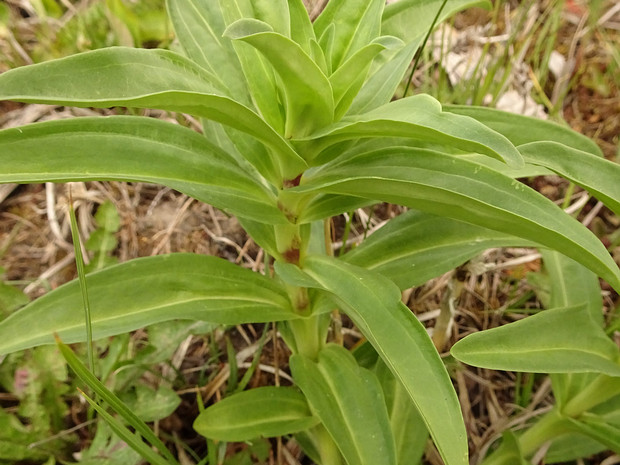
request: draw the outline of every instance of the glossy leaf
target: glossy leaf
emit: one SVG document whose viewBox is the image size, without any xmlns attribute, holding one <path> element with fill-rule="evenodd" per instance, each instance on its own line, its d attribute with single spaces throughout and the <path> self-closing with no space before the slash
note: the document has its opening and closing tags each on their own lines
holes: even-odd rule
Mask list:
<svg viewBox="0 0 620 465">
<path fill-rule="evenodd" d="M 278 33 L 257 29 L 257 20 L 239 20 L 231 25 L 226 31 L 226 36 L 232 39 L 246 42 L 261 52 L 271 64 L 280 77 L 284 88 L 286 104 L 286 115 L 285 138 L 297 138 L 305 136 L 317 129 L 333 122 L 334 102 L 329 81 L 319 68 L 297 43 Z"/>
<path fill-rule="evenodd" d="M 150 118 L 118 117 L 99 117 L 51 121 L 0 131 L 0 162 L 3 167 L 0 182 L 22 182 L 109 180 L 142 181 L 166 185 L 198 199 L 240 215 L 283 223 L 287 221 L 276 205 L 276 200 L 268 188 L 259 183 L 260 176 L 241 169 L 232 157 L 195 132 L 177 125 Z"/>
<path fill-rule="evenodd" d="M 353 356 L 345 349 L 336 345 L 328 345 L 320 351 L 317 362 L 299 354 L 293 355 L 290 360 L 291 370 L 296 383 L 304 393 L 313 412 L 321 421 L 339 448 L 348 465 L 396 465 L 394 443 L 382 392 L 378 381 L 372 372 L 358 366 Z"/>
<path fill-rule="evenodd" d="M 267 322 L 294 318 L 286 292 L 269 278 L 242 268 L 216 257 L 187 254 L 171 254 L 137 259 L 89 274 L 86 278 L 91 306 L 93 338 L 100 338 L 130 331 L 159 322 L 180 319 L 191 319 L 223 324 L 239 324 L 247 322 Z M 73 281 L 38 299 L 0 322 L 0 354 L 54 342 L 53 334 L 57 334 L 67 343 L 84 341 L 86 336 L 79 283 Z"/>
<path fill-rule="evenodd" d="M 257 388 L 231 395 L 204 410 L 194 421 L 194 429 L 200 434 L 210 439 L 235 442 L 247 441 L 260 437 L 273 437 L 287 435 L 311 428 L 319 422 L 318 418 L 312 416 L 304 395 L 295 388 L 267 386 Z"/>
<path fill-rule="evenodd" d="M 515 146 L 542 141 L 555 142 L 577 150 L 587 152 L 602 157 L 602 153 L 599 147 L 590 139 L 565 126 L 553 122 L 507 112 L 490 108 L 465 105 L 444 105 L 444 111 L 452 112 L 458 114 L 471 117 L 479 121 L 508 138 Z"/>
<path fill-rule="evenodd" d="M 331 293 L 373 346 L 394 375 L 403 385 L 419 411 L 439 451 L 447 465 L 465 465 L 467 461 L 467 444 L 465 430 L 457 397 L 445 368 L 425 329 L 409 309 L 400 302 L 400 291 L 393 283 L 377 274 L 332 258 L 319 256 L 308 256 L 305 261 L 303 270 L 316 281 L 318 287 Z"/>
<path fill-rule="evenodd" d="M 584 304 L 572 307 L 546 310 L 513 323 L 481 332 L 471 334 L 453 345 L 451 352 L 454 357 L 467 364 L 492 369 L 544 373 L 567 373 L 596 372 L 620 377 L 619 351 L 617 346 L 606 335 L 603 330 L 589 315 Z"/>
<path fill-rule="evenodd" d="M 327 192 L 337 194 L 357 196 L 399 204 L 431 213 L 456 219 L 530 240 L 557 250 L 586 266 L 608 281 L 615 288 L 620 290 L 620 271 L 605 248 L 595 236 L 578 222 L 567 215 L 549 200 L 520 183 L 480 165 L 455 156 L 419 149 L 397 147 L 390 149 L 372 152 L 349 158 L 346 155 L 303 179 L 300 187 L 289 189 L 289 193 Z"/>
<path fill-rule="evenodd" d="M 442 111 L 441 104 L 429 95 L 420 94 L 415 96 L 393 101 L 362 115 L 346 117 L 341 121 L 313 135 L 317 140 L 318 147 L 324 148 L 340 141 L 372 137 L 405 137 L 487 155 L 520 167 L 523 163 L 522 156 L 506 138 L 473 119 Z"/>
<path fill-rule="evenodd" d="M 186 0 L 167 0 L 168 15 L 174 27 L 175 33 L 184 50 L 189 58 L 218 77 L 220 82 L 226 86 L 227 94 L 247 105 L 251 104 L 247 86 L 243 76 L 240 64 L 230 41 L 222 37 L 226 25 L 218 2 L 214 1 Z"/>
<path fill-rule="evenodd" d="M 330 54 L 332 69 L 336 70 L 341 64 L 363 47 L 380 35 L 380 26 L 381 15 L 385 4 L 384 0 L 333 0 L 328 2 L 325 8 L 314 22 L 314 30 L 317 37 L 321 37 L 327 29 L 333 26 L 334 34 Z"/>
<path fill-rule="evenodd" d="M 556 142 L 543 141 L 520 145 L 518 148 L 528 163 L 542 166 L 579 185 L 588 191 L 618 215 L 620 215 L 620 164 L 609 161 L 601 157 Z"/>
<path fill-rule="evenodd" d="M 305 165 L 303 161 L 279 134 L 253 111 L 225 95 L 212 84 L 215 78 L 191 61 L 175 53 L 163 50 L 150 50 L 115 47 L 85 53 L 43 63 L 14 69 L 0 74 L 0 100 L 8 100 L 100 108 L 123 106 L 141 108 L 155 108 L 186 113 L 210 119 L 239 130 L 250 135 L 275 150 L 296 175 Z M 272 160 L 255 159 L 252 153 L 246 153 L 252 163 L 269 179 L 277 178 L 277 162 Z"/>
<path fill-rule="evenodd" d="M 387 224 L 371 235 L 359 245 L 342 257 L 346 262 L 375 271 L 396 283 L 401 290 L 416 286 L 455 268 L 489 248 L 512 246 L 533 246 L 534 244 L 523 239 L 459 221 L 411 210 L 391 220 Z"/>
</svg>

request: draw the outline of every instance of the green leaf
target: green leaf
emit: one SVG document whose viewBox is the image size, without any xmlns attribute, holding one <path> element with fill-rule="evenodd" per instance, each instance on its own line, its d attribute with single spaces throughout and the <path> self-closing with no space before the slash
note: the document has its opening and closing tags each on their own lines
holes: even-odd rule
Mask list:
<svg viewBox="0 0 620 465">
<path fill-rule="evenodd" d="M 552 122 L 489 108 L 465 105 L 444 105 L 444 111 L 471 117 L 479 121 L 508 138 L 515 146 L 542 141 L 559 143 L 580 151 L 584 151 L 602 158 L 603 154 L 600 149 L 591 139 L 576 132 L 565 126 Z"/>
<path fill-rule="evenodd" d="M 616 453 L 620 453 L 620 427 L 609 423 L 603 418 L 597 415 L 589 413 L 584 413 L 577 419 L 567 419 L 575 430 L 603 444 Z"/>
<path fill-rule="evenodd" d="M 518 148 L 528 163 L 542 166 L 579 185 L 588 191 L 618 215 L 620 215 L 620 165 L 595 155 L 560 143 L 548 141 L 541 141 L 518 146 Z"/>
<path fill-rule="evenodd" d="M 549 308 L 557 308 L 584 305 L 592 320 L 602 328 L 604 323 L 602 300 L 598 278 L 591 271 L 574 261 L 557 252 L 544 249 L 540 249 L 545 269 L 549 276 L 550 290 L 550 297 Z M 566 403 L 576 395 L 584 390 L 588 385 L 594 381 L 597 375 L 593 373 L 557 373 L 550 376 L 556 403 L 559 409 L 563 409 Z"/>
<path fill-rule="evenodd" d="M 292 356 L 290 362 L 292 373 L 296 383 L 304 393 L 313 412 L 321 421 L 339 448 L 348 465 L 395 465 L 396 461 L 393 438 L 382 392 L 378 381 L 372 372 L 358 366 L 353 356 L 345 348 L 331 344 L 321 349 L 317 363 L 304 355 L 297 354 Z"/>
<path fill-rule="evenodd" d="M 332 69 L 335 70 L 350 57 L 380 35 L 381 17 L 385 4 L 384 0 L 331 0 L 314 23 L 314 30 L 317 37 L 321 37 L 327 29 L 334 25 L 334 36 L 330 54 Z"/>
<path fill-rule="evenodd" d="M 383 361 L 379 360 L 374 369 L 383 389 L 390 419 L 390 424 L 395 438 L 397 462 L 398 465 L 409 465 L 420 464 L 425 451 L 429 435 L 422 417 L 418 411 L 403 385 L 393 375 Z"/>
<path fill-rule="evenodd" d="M 385 46 L 379 42 L 375 42 L 364 47 L 357 52 L 352 56 L 328 78 L 333 90 L 334 100 L 336 106 L 335 113 L 335 120 L 340 119 L 346 112 L 365 81 L 366 76 L 373 60 L 381 51 L 385 49 Z"/>
<path fill-rule="evenodd" d="M 159 322 L 180 319 L 191 319 L 223 324 L 240 324 L 246 322 L 267 322 L 294 318 L 286 292 L 269 278 L 215 257 L 190 254 L 171 254 L 137 259 L 90 274 L 86 278 L 91 306 L 93 337 L 100 338 L 126 332 Z M 81 293 L 78 281 L 73 281 L 36 300 L 0 323 L 0 354 L 54 342 L 52 334 L 56 333 L 67 342 L 85 341 L 85 335 Z"/>
<path fill-rule="evenodd" d="M 253 102 L 267 123 L 279 133 L 283 133 L 285 120 L 284 109 L 282 105 L 282 97 L 280 93 L 273 68 L 262 54 L 250 45 L 235 41 L 231 41 L 231 38 L 226 36 L 226 29 L 222 38 L 232 44 L 242 68 Z M 273 27 L 266 23 L 256 19 L 253 5 L 247 0 L 235 1 L 218 1 L 227 26 L 227 27 L 240 20 L 241 30 L 256 31 L 259 24 L 263 31 L 272 31 Z"/>
<path fill-rule="evenodd" d="M 252 0 L 252 5 L 254 9 L 255 18 L 270 25 L 273 31 L 290 38 L 291 32 L 289 8 L 288 0 Z"/>
<path fill-rule="evenodd" d="M 312 55 L 313 48 L 312 44 L 313 42 L 318 45 L 312 24 L 305 6 L 302 0 L 289 0 L 288 4 L 290 19 L 290 38 L 301 46 L 300 47 L 308 54 Z M 316 60 L 316 57 L 312 57 Z"/>
<path fill-rule="evenodd" d="M 254 241 L 270 255 L 278 260 L 281 256 L 277 250 L 277 246 L 274 229 L 274 225 L 239 217 L 238 220 L 243 228 Z"/>
<path fill-rule="evenodd" d="M 81 395 L 87 402 L 99 415 L 122 440 L 134 450 L 144 459 L 153 465 L 168 465 L 171 463 L 157 454 L 153 449 L 143 442 L 141 437 L 130 430 L 120 421 L 107 412 L 104 408 L 84 393 Z"/>
<path fill-rule="evenodd" d="M 218 77 L 228 90 L 227 94 L 249 106 L 251 102 L 239 61 L 230 41 L 222 38 L 226 25 L 218 2 L 212 1 L 188 0 L 167 0 L 168 14 L 173 25 L 176 35 L 187 55 L 190 59 Z"/>
<path fill-rule="evenodd" d="M 284 139 L 258 115 L 248 108 L 225 95 L 211 83 L 218 80 L 191 61 L 175 53 L 163 50 L 151 50 L 111 47 L 34 65 L 13 69 L 0 75 L 0 100 L 6 100 L 101 108 L 120 106 L 143 108 L 155 108 L 186 113 L 210 119 L 239 130 L 250 135 L 273 149 L 293 170 L 296 176 L 306 165 Z M 250 160 L 270 181 L 277 177 L 277 161 L 257 159 L 249 152 Z"/>
<path fill-rule="evenodd" d="M 257 21 L 245 19 L 233 23 L 226 31 L 226 36 L 232 39 L 244 41 L 260 51 L 274 68 L 280 77 L 284 89 L 286 104 L 286 122 L 284 134 L 286 138 L 298 138 L 303 137 L 332 122 L 334 113 L 334 103 L 330 84 L 327 78 L 306 52 L 294 41 L 274 32 L 268 32 L 256 28 Z"/>
<path fill-rule="evenodd" d="M 156 389 L 138 383 L 131 391 L 121 396 L 121 400 L 142 420 L 146 422 L 153 422 L 167 417 L 173 413 L 179 405 L 181 400 L 174 390 L 168 387 L 160 386 Z"/>
<path fill-rule="evenodd" d="M 281 223 L 287 220 L 277 207 L 275 197 L 266 186 L 259 184 L 260 177 L 241 169 L 232 157 L 195 132 L 177 125 L 150 118 L 126 117 L 82 118 L 46 122 L 0 131 L 0 162 L 3 167 L 0 182 L 29 182 L 85 180 L 118 180 L 151 182 L 166 185 L 198 199 L 237 214 Z"/>
<path fill-rule="evenodd" d="M 603 327 L 603 305 L 598 277 L 588 269 L 571 259 L 557 252 L 545 249 L 541 249 L 544 266 L 550 278 L 551 296 L 549 308 L 567 307 L 585 304 L 587 311 L 593 320 Z"/>
<path fill-rule="evenodd" d="M 381 34 L 385 35 L 392 35 L 401 38 L 404 42 L 409 42 L 425 34 L 440 8 L 444 0 L 402 0 L 392 3 L 386 6 L 382 17 Z M 448 0 L 440 15 L 436 24 L 438 25 L 450 16 L 468 7 L 478 6 L 490 8 L 492 4 L 487 0 Z"/>
<path fill-rule="evenodd" d="M 551 464 L 568 462 L 571 463 L 581 458 L 586 458 L 605 451 L 607 447 L 599 442 L 585 435 L 576 433 L 569 433 L 561 436 L 553 440 L 545 456 L 545 463 Z"/>
<path fill-rule="evenodd" d="M 153 459 L 152 463 L 163 463 L 169 465 L 174 465 L 178 463 L 163 443 L 137 415 L 129 408 L 92 373 L 86 367 L 78 358 L 70 348 L 56 337 L 57 345 L 64 359 L 78 377 L 130 425 L 136 430 L 135 436 L 119 421 L 106 412 L 103 408 L 86 396 L 85 398 L 108 423 L 115 433 L 125 440 L 139 453 L 145 458 Z M 149 441 L 151 445 L 156 447 L 169 461 L 164 460 L 142 441 L 138 435 Z"/>
<path fill-rule="evenodd" d="M 311 175 L 303 178 L 300 186 L 286 191 L 291 196 L 294 192 L 305 196 L 310 192 L 324 192 L 336 194 L 357 196 L 399 204 L 431 213 L 456 219 L 533 241 L 559 251 L 579 262 L 605 279 L 616 289 L 620 291 L 620 271 L 601 242 L 585 227 L 566 214 L 550 201 L 525 185 L 478 164 L 466 160 L 459 157 L 421 149 L 396 147 L 349 157 L 345 156 L 319 169 Z"/>
<path fill-rule="evenodd" d="M 261 437 L 273 437 L 287 435 L 308 429 L 318 424 L 319 420 L 311 414 L 305 397 L 297 389 L 288 387 L 260 387 L 232 395 L 204 410 L 196 419 L 194 423 L 194 429 L 200 434 L 210 439 L 225 441 L 246 441 Z"/>
<path fill-rule="evenodd" d="M 426 213 L 411 210 L 391 220 L 387 224 L 371 235 L 358 246 L 342 257 L 346 262 L 375 271 L 396 283 L 401 290 L 416 286 L 453 269 L 489 248 L 512 246 L 534 246 L 531 242 L 516 237 L 448 218 L 436 216 Z"/>
<path fill-rule="evenodd" d="M 332 258 L 319 256 L 307 256 L 302 269 L 317 282 L 317 286 L 333 295 L 376 350 L 395 376 L 403 385 L 419 411 L 440 453 L 447 465 L 465 465 L 467 461 L 467 443 L 465 430 L 458 400 L 446 370 L 425 329 L 408 308 L 400 302 L 400 291 L 393 283 L 377 274 Z"/>
<path fill-rule="evenodd" d="M 385 50 L 379 57 L 380 58 L 384 55 L 392 55 L 379 65 L 375 69 L 371 71 L 371 75 L 364 84 L 356 96 L 348 112 L 349 115 L 356 115 L 363 114 L 390 102 L 410 65 L 414 55 L 421 44 L 423 37 L 422 35 L 416 40 L 411 42 L 406 45 L 402 44 L 395 46 L 396 52 L 392 49 Z"/>
<path fill-rule="evenodd" d="M 319 150 L 341 141 L 355 139 L 373 137 L 405 137 L 487 155 L 520 167 L 524 162 L 519 152 L 506 138 L 473 119 L 442 111 L 441 104 L 429 95 L 420 94 L 414 96 L 394 101 L 361 115 L 346 117 L 341 121 L 313 135 Z"/>
<path fill-rule="evenodd" d="M 493 464 L 498 465 L 531 465 L 522 455 L 518 441 L 514 433 L 508 430 L 502 434 L 502 442 L 499 448 L 493 453 Z"/>
<path fill-rule="evenodd" d="M 545 458 L 549 463 L 568 462 L 581 458 L 590 456 L 608 449 L 605 445 L 591 437 L 587 436 L 582 433 L 569 433 L 554 440 L 549 449 Z M 620 396 L 617 396 L 607 401 L 598 405 L 590 411 L 599 417 L 597 418 L 616 428 L 620 428 Z"/>
<path fill-rule="evenodd" d="M 617 346 L 608 338 L 603 330 L 590 316 L 586 309 L 586 304 L 575 306 L 545 310 L 516 322 L 500 327 L 471 334 L 453 345 L 451 352 L 454 357 L 467 364 L 491 369 L 546 373 L 569 373 L 596 372 L 620 377 L 619 351 Z"/>
</svg>

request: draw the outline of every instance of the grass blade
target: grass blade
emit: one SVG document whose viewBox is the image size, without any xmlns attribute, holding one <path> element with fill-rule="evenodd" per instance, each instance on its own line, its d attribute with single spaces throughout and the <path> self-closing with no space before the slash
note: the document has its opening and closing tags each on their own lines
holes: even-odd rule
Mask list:
<svg viewBox="0 0 620 465">
<path fill-rule="evenodd" d="M 174 464 L 179 464 L 164 444 L 139 417 L 138 417 L 112 392 L 103 385 L 84 365 L 68 346 L 57 338 L 57 345 L 61 353 L 69 365 L 79 378 L 140 434 L 150 443 L 158 449 L 161 453 L 170 463 L 161 460 L 150 463 Z M 118 424 L 119 422 L 108 414 L 101 407 L 85 396 L 86 400 L 107 420 L 110 418 Z M 123 432 L 119 433 L 115 428 L 115 424 L 109 423 L 115 432 L 130 444 Z M 128 431 L 123 425 L 119 425 L 124 429 Z"/>
<path fill-rule="evenodd" d="M 87 354 L 90 373 L 94 373 L 94 361 L 92 329 L 90 306 L 84 268 L 84 264 L 78 227 L 75 212 L 73 206 L 73 199 L 70 190 L 70 200 L 69 207 L 71 231 L 73 242 L 75 258 L 79 281 L 84 307 L 86 334 Z"/>
</svg>

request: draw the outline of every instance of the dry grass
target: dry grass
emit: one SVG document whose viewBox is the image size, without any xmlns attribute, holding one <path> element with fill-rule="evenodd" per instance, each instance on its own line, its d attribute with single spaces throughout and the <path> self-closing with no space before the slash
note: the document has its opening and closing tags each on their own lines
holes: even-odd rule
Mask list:
<svg viewBox="0 0 620 465">
<path fill-rule="evenodd" d="M 220 256 L 254 270 L 263 268 L 263 253 L 243 231 L 236 220 L 210 206 L 202 204 L 170 189 L 142 183 L 91 182 L 71 184 L 82 237 L 87 238 L 94 228 L 93 214 L 99 204 L 106 200 L 113 202 L 121 218 L 118 249 L 114 253 L 122 261 L 142 256 L 182 251 Z M 428 327 L 439 350 L 446 356 L 452 343 L 469 333 L 494 327 L 521 317 L 507 310 L 518 300 L 528 296 L 522 305 L 535 308 L 539 305 L 526 278 L 527 272 L 540 270 L 540 261 L 535 251 L 524 249 L 493 249 L 458 270 L 405 293 L 404 300 Z M 4 251 L 0 263 L 7 271 L 7 279 L 20 285 L 32 299 L 75 277 L 68 214 L 68 185 L 11 186 L 0 191 L 0 250 Z M 576 60 L 569 90 L 564 100 L 563 115 L 572 127 L 596 140 L 609 158 L 616 157 L 620 127 L 620 94 L 618 78 L 605 77 L 608 93 L 592 88 L 593 69 L 604 72 L 620 54 L 620 12 L 613 13 L 594 29 L 586 31 L 588 10 L 585 2 L 570 1 L 560 30 L 561 50 Z M 473 465 L 478 462 L 506 428 L 518 429 L 549 409 L 552 402 L 548 377 L 536 377 L 528 405 L 515 405 L 516 384 L 525 382 L 513 373 L 458 367 L 453 372 L 469 434 Z M 205 403 L 221 398 L 230 372 L 224 349 L 226 336 L 233 340 L 240 369 L 247 369 L 257 347 L 263 327 L 248 324 L 225 334 L 218 331 L 211 336 L 190 337 L 176 351 L 172 365 L 182 373 L 187 384 L 179 390 L 184 402 L 174 415 L 160 423 L 159 428 L 199 451 L 205 445 L 191 430 L 191 421 L 197 411 L 195 395 L 199 391 Z M 0 107 L 0 127 L 5 128 L 45 120 L 90 115 L 93 111 L 50 106 L 3 103 Z M 252 386 L 288 382 L 285 347 L 270 328 Z M 400 211 L 395 206 L 380 206 L 370 215 L 368 209 L 359 211 L 350 237 L 353 242 L 363 235 L 366 227 L 373 228 Z M 596 202 L 589 201 L 580 216 L 596 226 L 604 239 L 618 228 L 620 221 L 605 209 L 598 209 Z M 271 463 L 303 464 L 298 445 L 278 443 Z M 14 44 L 15 36 L 0 42 L 0 50 L 9 50 L 27 63 L 29 42 Z M 563 191 L 548 180 L 543 179 L 535 186 L 556 200 L 562 200 Z M 605 310 L 610 313 L 618 306 L 618 296 L 607 288 L 605 292 Z M 348 346 L 359 342 L 360 335 L 344 321 L 344 336 Z M 192 126 L 193 120 L 151 111 L 148 115 Z M 84 406 L 73 402 L 74 425 L 84 420 Z M 585 463 L 610 465 L 619 461 L 609 454 Z M 436 451 L 429 446 L 427 461 L 431 464 L 441 464 Z M 22 37 L 29 37 L 27 21 L 21 28 Z M 201 377 L 209 379 L 201 388 L 196 387 Z M 142 331 L 133 335 L 136 340 L 146 337 Z M 22 2 L 11 0 L 10 5 L 23 7 Z M 345 222 L 337 218 L 336 225 Z"/>
</svg>

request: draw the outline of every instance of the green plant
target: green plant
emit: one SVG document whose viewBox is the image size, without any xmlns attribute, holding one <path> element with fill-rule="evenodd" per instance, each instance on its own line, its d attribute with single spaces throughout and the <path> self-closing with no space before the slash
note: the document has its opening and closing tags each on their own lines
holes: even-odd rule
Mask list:
<svg viewBox="0 0 620 465">
<path fill-rule="evenodd" d="M 265 387 L 235 394 L 203 411 L 194 423 L 197 431 L 212 440 L 231 441 L 294 434 L 308 455 L 320 464 L 418 464 L 429 433 L 447 465 L 467 464 L 467 440 L 458 400 L 443 363 L 421 323 L 401 301 L 401 291 L 456 267 L 489 246 L 538 245 L 553 248 L 584 265 L 620 291 L 620 270 L 594 235 L 560 208 L 514 178 L 554 172 L 589 190 L 616 212 L 620 212 L 620 167 L 603 159 L 593 142 L 560 126 L 482 108 L 445 106 L 425 94 L 390 101 L 439 8 L 445 3 L 440 20 L 475 1 L 405 0 L 386 6 L 384 1 L 332 0 L 313 24 L 300 0 L 206 2 L 193 0 L 168 0 L 169 15 L 186 56 L 169 51 L 107 48 L 0 74 L 0 99 L 94 107 L 153 107 L 202 117 L 204 136 L 178 125 L 142 117 L 83 118 L 43 123 L 0 131 L 1 182 L 32 182 L 106 179 L 162 183 L 238 216 L 243 227 L 273 259 L 273 268 L 260 275 L 216 257 L 180 254 L 142 258 L 87 275 L 93 338 L 125 333 L 149 324 L 177 319 L 195 319 L 220 324 L 275 321 L 292 354 L 289 362 L 296 387 Z M 74 281 L 44 296 L 0 323 L 0 354 L 54 342 L 54 332 L 65 342 L 85 341 L 80 284 Z M 378 201 L 397 203 L 415 209 L 393 220 L 357 248 L 333 258 L 329 218 Z M 370 343 L 353 354 L 328 336 L 333 309 L 347 313 Z M 93 401 L 118 434 L 157 463 L 165 461 Z M 603 353 L 607 360 L 586 368 L 616 376 L 620 368 L 615 354 Z M 101 389 L 95 392 L 130 417 L 128 410 Z M 93 387 L 99 382 L 74 360 L 72 364 Z M 218 464 L 213 448 L 206 460 Z M 141 425 L 141 435 L 154 439 Z M 454 352 L 465 359 L 466 349 Z"/>
</svg>

